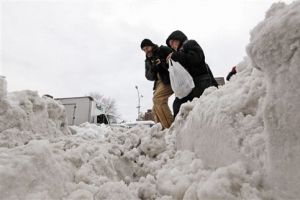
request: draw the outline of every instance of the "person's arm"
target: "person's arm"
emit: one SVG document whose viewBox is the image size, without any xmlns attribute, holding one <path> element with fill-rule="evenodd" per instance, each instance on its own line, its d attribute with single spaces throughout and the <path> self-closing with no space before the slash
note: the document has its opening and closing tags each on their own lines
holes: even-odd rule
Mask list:
<svg viewBox="0 0 300 200">
<path fill-rule="evenodd" d="M 183 47 L 183 51 L 178 51 L 173 53 L 171 57 L 172 59 L 173 60 L 182 64 L 185 68 L 189 69 L 190 66 L 194 66 L 204 62 L 205 58 L 203 51 L 199 44 L 194 40 L 189 40 Z"/>
<path fill-rule="evenodd" d="M 159 62 L 155 62 L 157 63 L 157 70 L 159 71 L 164 70 L 162 71 L 168 70 L 169 66 L 167 62 L 167 58 L 169 54 L 173 52 L 174 51 L 170 48 L 166 46 L 160 46 L 159 49 Z"/>
<path fill-rule="evenodd" d="M 227 81 L 231 80 L 229 79 L 235 74 L 231 72 L 233 71 L 230 71 L 227 76 L 226 79 Z"/>
<path fill-rule="evenodd" d="M 232 69 L 228 74 L 226 78 L 227 82 L 228 81 L 230 80 L 232 76 L 236 74 L 236 67 L 233 67 Z"/>
<path fill-rule="evenodd" d="M 154 81 L 156 80 L 156 76 L 157 70 L 156 72 L 155 65 L 154 67 L 149 59 L 146 59 L 145 62 L 145 75 L 146 79 L 151 80 L 149 81 Z"/>
</svg>

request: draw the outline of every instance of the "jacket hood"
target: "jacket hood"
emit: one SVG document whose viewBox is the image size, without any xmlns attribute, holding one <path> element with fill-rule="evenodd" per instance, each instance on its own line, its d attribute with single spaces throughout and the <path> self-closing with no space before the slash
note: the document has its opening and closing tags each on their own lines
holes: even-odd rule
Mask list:
<svg viewBox="0 0 300 200">
<path fill-rule="evenodd" d="M 172 32 L 169 36 L 166 41 L 166 43 L 170 48 L 169 41 L 172 40 L 179 40 L 181 44 L 186 40 L 188 39 L 186 35 L 181 31 L 179 30 L 175 30 L 177 31 Z"/>
</svg>

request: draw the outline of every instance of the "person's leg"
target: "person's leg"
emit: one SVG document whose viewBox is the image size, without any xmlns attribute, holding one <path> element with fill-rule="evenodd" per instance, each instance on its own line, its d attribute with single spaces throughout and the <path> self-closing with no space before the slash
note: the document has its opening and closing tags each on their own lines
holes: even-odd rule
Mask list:
<svg viewBox="0 0 300 200">
<path fill-rule="evenodd" d="M 173 103 L 173 107 L 174 119 L 175 119 L 179 111 L 182 104 L 193 100 L 193 98 L 197 97 L 199 98 L 203 93 L 205 89 L 211 86 L 213 86 L 210 81 L 209 79 L 204 79 L 202 80 L 194 80 L 195 86 L 189 95 L 181 99 L 180 99 L 176 97 Z"/>
<path fill-rule="evenodd" d="M 161 82 L 158 82 L 156 90 L 154 94 L 153 100 L 154 106 L 153 106 L 157 117 L 159 122 L 161 123 L 164 128 L 169 128 L 171 125 L 173 121 L 173 116 L 170 109 L 168 105 L 168 99 L 173 93 L 172 89 L 171 89 L 170 85 L 165 85 Z"/>
<path fill-rule="evenodd" d="M 153 105 L 152 109 L 152 113 L 155 123 L 159 123 L 160 122 L 157 115 L 155 110 L 155 106 Z"/>
<path fill-rule="evenodd" d="M 201 94 L 202 95 L 206 88 L 211 87 L 209 86 L 213 86 L 210 79 L 208 78 L 206 79 L 194 80 L 195 86 L 192 91 L 189 95 L 190 99 L 191 100 L 196 97 L 200 98 Z"/>
<path fill-rule="evenodd" d="M 173 103 L 173 109 L 174 119 L 175 119 L 179 111 L 181 103 L 180 99 L 176 97 Z"/>
<path fill-rule="evenodd" d="M 181 99 L 180 99 L 176 97 L 173 103 L 173 107 L 174 119 L 175 119 L 180 110 L 181 105 L 184 103 L 185 103 L 190 100 L 190 95 L 188 95 L 188 96 Z"/>
</svg>

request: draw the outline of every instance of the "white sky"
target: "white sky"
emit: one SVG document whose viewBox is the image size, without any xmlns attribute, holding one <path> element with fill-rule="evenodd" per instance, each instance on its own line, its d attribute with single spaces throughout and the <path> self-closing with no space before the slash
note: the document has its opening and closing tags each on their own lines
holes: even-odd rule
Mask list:
<svg viewBox="0 0 300 200">
<path fill-rule="evenodd" d="M 144 76 L 144 55 L 140 48 L 141 39 L 150 38 L 154 43 L 165 45 L 165 40 L 171 32 L 178 29 L 182 31 L 191 39 L 196 39 L 203 49 L 207 60 L 215 76 L 226 76 L 232 66 L 241 61 L 246 54 L 245 48 L 249 40 L 249 31 L 260 21 L 264 19 L 264 14 L 275 0 L 187 0 L 183 1 L 175 0 L 94 0 L 77 1 L 71 0 L 48 0 L 32 1 L 24 0 L 14 1 L 2 0 L 0 6 L 1 15 L 0 74 L 6 76 L 9 91 L 29 89 L 38 91 L 40 95 L 51 94 L 56 98 L 61 97 L 82 96 L 92 92 L 97 92 L 116 100 L 119 111 L 124 119 L 134 121 L 137 116 L 137 92 L 134 85 L 139 85 L 140 93 L 144 96 L 141 100 L 142 112 L 152 107 L 152 90 L 153 82 L 147 81 Z M 291 0 L 287 0 L 283 2 L 292 2 Z M 171 106 L 173 97 L 170 101 Z"/>
</svg>

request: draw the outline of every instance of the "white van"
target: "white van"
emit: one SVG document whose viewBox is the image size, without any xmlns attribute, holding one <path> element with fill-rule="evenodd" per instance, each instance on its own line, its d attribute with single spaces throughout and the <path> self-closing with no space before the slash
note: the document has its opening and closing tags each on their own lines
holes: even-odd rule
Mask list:
<svg viewBox="0 0 300 200">
<path fill-rule="evenodd" d="M 93 98 L 90 96 L 83 96 L 81 97 L 76 97 L 58 98 L 54 99 L 60 101 L 64 106 L 66 111 L 68 123 L 70 125 L 79 125 L 85 122 L 102 124 L 100 123 L 109 124 L 110 122 L 109 116 L 107 116 L 103 110 L 103 108 L 101 105 L 97 105 Z"/>
</svg>

